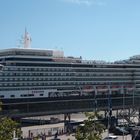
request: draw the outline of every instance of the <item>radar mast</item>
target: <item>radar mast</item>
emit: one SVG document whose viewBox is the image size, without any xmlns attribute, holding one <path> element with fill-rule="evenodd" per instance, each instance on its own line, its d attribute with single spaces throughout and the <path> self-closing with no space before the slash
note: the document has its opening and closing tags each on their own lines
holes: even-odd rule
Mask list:
<svg viewBox="0 0 140 140">
<path fill-rule="evenodd" d="M 29 34 L 26 29 L 25 27 L 24 41 L 24 48 L 30 48 L 31 44 L 31 38 Z"/>
</svg>

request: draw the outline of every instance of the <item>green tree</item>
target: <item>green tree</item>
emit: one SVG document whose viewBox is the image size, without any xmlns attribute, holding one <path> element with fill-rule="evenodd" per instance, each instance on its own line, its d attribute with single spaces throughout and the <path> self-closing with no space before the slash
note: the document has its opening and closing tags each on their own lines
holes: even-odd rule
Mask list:
<svg viewBox="0 0 140 140">
<path fill-rule="evenodd" d="M 102 135 L 101 135 L 105 129 L 104 125 L 95 120 L 101 116 L 97 113 L 99 112 L 95 112 L 93 113 L 86 113 L 86 115 L 88 118 L 88 119 L 84 121 L 84 125 L 83 126 L 79 126 L 77 129 L 76 134 L 75 136 L 77 140 L 100 140 L 102 139 Z"/>
<path fill-rule="evenodd" d="M 21 131 L 19 127 L 19 124 L 14 121 L 10 118 L 6 117 L 0 117 L 0 140 L 12 140 L 13 136 L 13 132 L 15 131 L 17 136 L 21 136 Z M 0 101 L 0 111 L 2 111 L 2 104 Z"/>
</svg>

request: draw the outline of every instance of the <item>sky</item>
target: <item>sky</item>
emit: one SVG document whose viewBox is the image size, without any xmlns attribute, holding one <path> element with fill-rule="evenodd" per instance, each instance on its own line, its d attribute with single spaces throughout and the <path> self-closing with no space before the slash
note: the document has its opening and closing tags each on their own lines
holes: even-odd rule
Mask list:
<svg viewBox="0 0 140 140">
<path fill-rule="evenodd" d="M 64 51 L 65 56 L 71 56 L 78 57 L 82 56 L 83 59 L 90 60 L 98 60 L 113 61 L 127 59 L 132 56 L 140 54 L 140 0 L 0 0 L 0 49 L 14 48 L 17 47 L 22 46 L 20 42 L 26 28 L 32 39 L 31 48 L 50 49 L 56 49 Z"/>
</svg>

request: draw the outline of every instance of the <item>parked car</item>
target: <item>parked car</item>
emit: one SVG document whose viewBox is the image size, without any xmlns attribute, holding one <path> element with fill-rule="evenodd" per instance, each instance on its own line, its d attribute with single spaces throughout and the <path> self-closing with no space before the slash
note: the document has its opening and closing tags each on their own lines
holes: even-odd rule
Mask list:
<svg viewBox="0 0 140 140">
<path fill-rule="evenodd" d="M 127 126 L 129 127 L 125 127 L 125 130 L 129 132 L 129 134 L 131 134 L 133 129 L 135 126 Z"/>
<path fill-rule="evenodd" d="M 130 132 L 126 131 L 124 127 L 116 127 L 113 132 L 115 135 L 128 135 L 129 133 Z"/>
<path fill-rule="evenodd" d="M 112 136 L 114 135 L 106 137 L 102 140 L 117 140 L 119 138 L 116 136 Z"/>
<path fill-rule="evenodd" d="M 18 138 L 14 138 L 11 140 L 21 140 Z"/>
<path fill-rule="evenodd" d="M 54 139 L 56 138 L 50 140 L 62 140 L 58 138 Z"/>
</svg>

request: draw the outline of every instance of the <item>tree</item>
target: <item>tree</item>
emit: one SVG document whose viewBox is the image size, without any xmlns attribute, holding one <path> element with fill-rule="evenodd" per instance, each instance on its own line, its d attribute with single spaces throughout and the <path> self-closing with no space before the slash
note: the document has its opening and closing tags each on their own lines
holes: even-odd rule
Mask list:
<svg viewBox="0 0 140 140">
<path fill-rule="evenodd" d="M 12 140 L 14 131 L 16 132 L 17 136 L 21 136 L 21 131 L 19 127 L 19 124 L 14 121 L 10 118 L 6 117 L 0 117 L 0 140 Z M 0 112 L 1 110 L 2 102 L 1 104 L 0 102 Z"/>
<path fill-rule="evenodd" d="M 2 107 L 2 102 L 0 100 L 0 120 L 2 117 L 2 113 L 1 115 Z"/>
<path fill-rule="evenodd" d="M 99 116 L 98 112 L 93 112 L 95 113 L 86 113 L 86 115 L 88 118 L 88 119 L 84 121 L 84 125 L 80 126 L 78 126 L 78 128 L 76 132 L 76 135 L 75 136 L 77 140 L 100 140 L 102 139 L 102 135 L 101 135 L 105 129 L 105 126 L 97 121 L 96 122 L 97 117 L 98 119 L 100 115 Z"/>
</svg>

